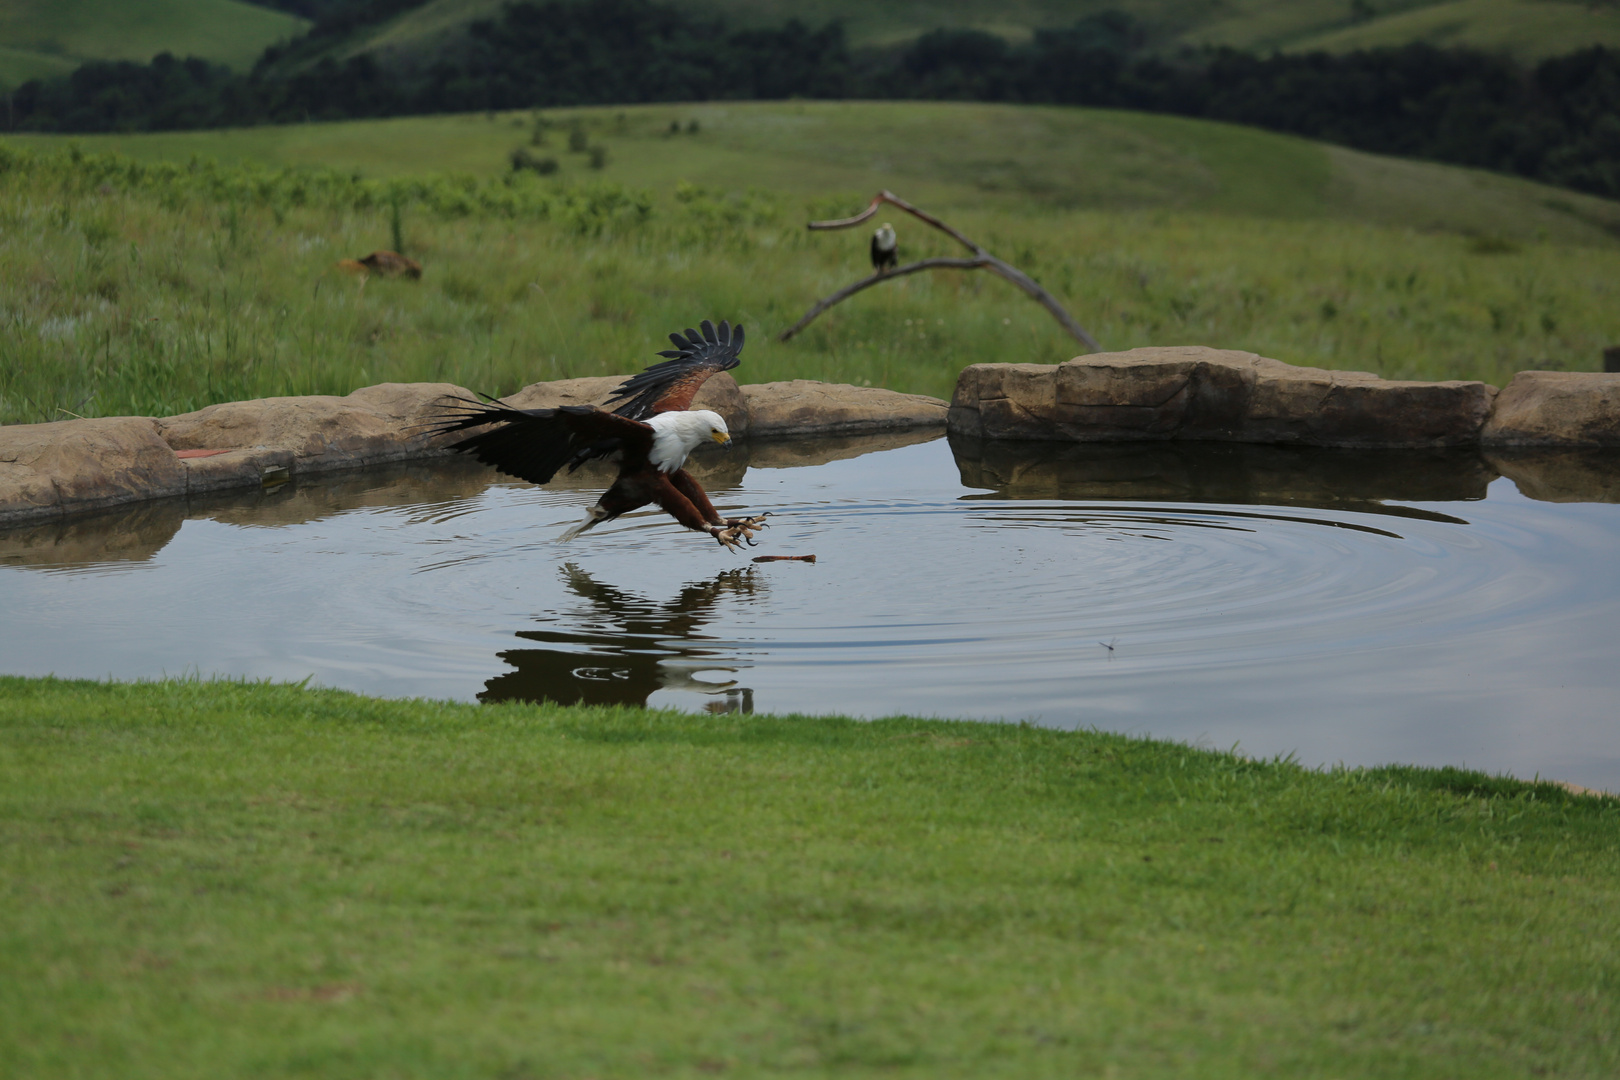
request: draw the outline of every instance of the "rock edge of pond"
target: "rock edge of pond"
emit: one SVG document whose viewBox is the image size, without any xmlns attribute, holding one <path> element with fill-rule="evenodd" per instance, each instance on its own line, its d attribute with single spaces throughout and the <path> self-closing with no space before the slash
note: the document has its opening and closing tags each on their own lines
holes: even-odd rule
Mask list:
<svg viewBox="0 0 1620 1080">
<path fill-rule="evenodd" d="M 144 500 L 259 486 L 305 475 L 446 455 L 450 452 L 421 431 L 435 419 L 445 396 L 474 397 L 467 389 L 450 383 L 385 383 L 340 396 L 283 397 L 224 403 L 172 417 L 113 417 L 0 427 L 0 525 L 95 511 Z M 736 435 L 753 437 L 866 434 L 945 426 L 946 401 L 880 389 L 799 380 L 741 387 L 724 372 L 708 380 L 693 405 L 718 411 Z M 602 402 L 626 375 L 536 383 L 504 399 L 521 409 Z"/>
<path fill-rule="evenodd" d="M 742 386 L 723 372 L 707 382 L 693 404 L 720 412 L 736 436 L 756 438 L 862 434 L 946 426 L 954 434 L 989 440 L 1113 442 L 1183 439 L 1341 447 L 1620 447 L 1620 375 L 1523 371 L 1502 392 L 1482 382 L 1391 381 L 1368 373 L 1298 367 L 1245 352 L 1184 345 L 1081 356 L 1062 364 L 979 364 L 963 369 L 951 402 L 875 388 L 803 380 Z M 421 433 L 446 395 L 472 396 L 465 388 L 447 383 L 387 383 L 338 396 L 283 397 L 219 404 L 175 417 L 116 417 L 0 427 L 0 524 L 93 511 L 141 500 L 256 486 L 302 475 L 438 456 L 448 452 Z M 625 375 L 535 383 L 504 400 L 520 408 L 601 403 Z"/>
<path fill-rule="evenodd" d="M 1299 367 L 1246 352 L 1185 345 L 1082 356 L 1061 364 L 983 364 L 966 367 L 959 378 L 947 420 L 951 433 L 986 439 L 1086 442 L 1154 441 L 1175 439 L 1369 448 L 1620 446 L 1620 374 L 1522 371 L 1501 391 L 1481 381 L 1391 381 L 1369 373 Z"/>
</svg>

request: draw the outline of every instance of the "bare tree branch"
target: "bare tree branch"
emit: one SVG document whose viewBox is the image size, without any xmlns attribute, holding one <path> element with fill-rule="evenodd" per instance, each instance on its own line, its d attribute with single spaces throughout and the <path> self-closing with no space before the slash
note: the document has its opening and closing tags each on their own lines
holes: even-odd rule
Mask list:
<svg viewBox="0 0 1620 1080">
<path fill-rule="evenodd" d="M 858 281 L 819 301 L 795 324 L 779 336 L 780 341 L 789 340 L 826 309 L 859 292 L 886 279 L 935 268 L 978 269 L 986 264 L 981 260 L 974 258 L 931 258 L 905 265 L 883 273 L 877 273 Z"/>
<path fill-rule="evenodd" d="M 884 280 L 927 269 L 939 268 L 986 269 L 1011 282 L 1044 307 L 1070 334 L 1090 351 L 1101 351 L 1101 346 L 1062 306 L 1055 298 L 1020 270 L 992 255 L 985 249 L 939 219 L 917 208 L 887 190 L 879 192 L 864 211 L 850 218 L 808 223 L 811 230 L 829 230 L 853 227 L 871 219 L 884 203 L 892 205 L 950 236 L 974 254 L 970 259 L 935 258 L 922 260 L 885 273 L 878 273 L 855 283 L 817 302 L 796 324 L 779 336 L 781 342 L 790 339 L 824 311 L 852 295 Z"/>
</svg>

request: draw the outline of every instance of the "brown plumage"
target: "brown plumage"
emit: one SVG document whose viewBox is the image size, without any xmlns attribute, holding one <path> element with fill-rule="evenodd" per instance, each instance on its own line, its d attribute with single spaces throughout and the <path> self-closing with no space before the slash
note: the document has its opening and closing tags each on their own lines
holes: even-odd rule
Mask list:
<svg viewBox="0 0 1620 1080">
<path fill-rule="evenodd" d="M 618 476 L 579 525 L 562 535 L 565 540 L 647 504 L 656 504 L 689 529 L 706 532 L 728 549 L 753 542 L 753 533 L 764 525 L 764 515 L 748 518 L 722 518 L 695 479 L 682 468 L 689 452 L 707 438 L 729 447 L 731 438 L 722 417 L 710 411 L 689 409 L 701 385 L 714 373 L 736 367 L 744 339 L 743 328 L 704 321 L 698 330 L 670 336 L 677 348 L 658 354 L 670 358 L 623 382 L 610 397 L 611 412 L 592 406 L 566 406 L 550 409 L 515 409 L 491 398 L 484 402 L 454 397 L 444 420 L 433 428 L 433 435 L 488 428 L 451 444 L 450 448 L 471 455 L 508 474 L 540 485 L 549 482 L 565 465 L 571 473 L 586 461 L 613 456 L 620 462 Z"/>
</svg>

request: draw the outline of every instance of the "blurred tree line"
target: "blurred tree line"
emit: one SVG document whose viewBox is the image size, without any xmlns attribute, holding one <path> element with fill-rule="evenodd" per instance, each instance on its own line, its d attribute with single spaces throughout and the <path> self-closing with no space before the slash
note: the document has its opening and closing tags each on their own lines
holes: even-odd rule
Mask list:
<svg viewBox="0 0 1620 1080">
<path fill-rule="evenodd" d="M 775 29 L 745 30 L 642 0 L 514 2 L 495 19 L 472 22 L 463 38 L 426 63 L 383 64 L 367 54 L 339 62 L 320 52 L 343 35 L 421 3 L 417 0 L 275 0 L 279 5 L 307 5 L 318 20 L 306 37 L 268 49 L 253 71 L 242 76 L 200 60 L 159 56 L 150 63 L 88 63 L 65 78 L 27 83 L 12 93 L 6 118 L 13 130 L 72 132 L 153 130 L 589 104 L 803 97 L 956 100 L 1105 106 L 1232 121 L 1378 152 L 1488 168 L 1610 197 L 1620 197 L 1620 52 L 1597 46 L 1524 68 L 1508 58 L 1473 50 L 1411 45 L 1345 54 L 1259 55 L 1223 48 L 1158 55 L 1145 51 L 1142 28 L 1123 13 L 1100 14 L 1018 45 L 976 31 L 936 31 L 894 50 L 853 54 L 837 24 L 815 29 L 795 20 Z"/>
</svg>

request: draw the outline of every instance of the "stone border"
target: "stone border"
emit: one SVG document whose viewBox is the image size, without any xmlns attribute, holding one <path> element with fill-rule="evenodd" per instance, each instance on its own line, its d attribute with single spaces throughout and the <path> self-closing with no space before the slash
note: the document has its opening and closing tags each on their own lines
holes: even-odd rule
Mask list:
<svg viewBox="0 0 1620 1080">
<path fill-rule="evenodd" d="M 1482 382 L 1392 381 L 1367 373 L 1297 367 L 1251 353 L 1196 347 L 1161 347 L 1083 356 L 1058 365 L 984 364 L 967 367 L 958 380 L 949 415 L 950 432 L 977 438 L 1091 442 L 1180 439 L 1350 447 L 1533 446 L 1620 446 L 1620 375 L 1523 371 L 1502 392 Z"/>
<path fill-rule="evenodd" d="M 1366 373 L 1296 367 L 1251 353 L 1173 346 L 1085 356 L 1058 365 L 979 364 L 962 371 L 952 401 L 807 380 L 740 386 L 726 373 L 708 380 L 694 404 L 719 411 L 737 436 L 853 435 L 945 426 L 954 434 L 990 439 L 1092 442 L 1184 439 L 1347 447 L 1620 447 L 1620 374 L 1521 372 L 1502 392 L 1481 382 L 1391 381 Z M 253 486 L 301 475 L 437 456 L 445 452 L 420 433 L 446 395 L 471 396 L 466 389 L 449 383 L 389 384 L 335 396 L 291 397 L 224 403 L 172 418 L 122 417 L 0 427 L 0 525 L 89 511 L 142 500 Z M 535 383 L 506 400 L 524 408 L 602 402 L 625 375 Z"/>
<path fill-rule="evenodd" d="M 445 395 L 474 396 L 466 389 L 449 383 L 389 383 L 358 390 L 346 396 L 285 397 L 217 404 L 192 413 L 163 418 L 119 417 L 0 427 L 0 526 L 93 511 L 139 501 L 259 486 L 305 475 L 439 456 L 448 452 L 419 432 L 436 418 Z M 741 387 L 725 373 L 709 379 L 694 404 L 721 412 L 734 432 L 743 436 L 852 435 L 944 426 L 948 405 L 942 400 L 873 388 L 799 381 Z M 602 402 L 626 375 L 533 384 L 506 400 L 522 408 Z"/>
</svg>

